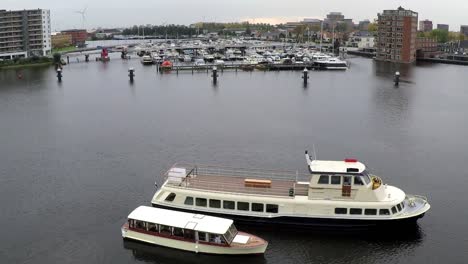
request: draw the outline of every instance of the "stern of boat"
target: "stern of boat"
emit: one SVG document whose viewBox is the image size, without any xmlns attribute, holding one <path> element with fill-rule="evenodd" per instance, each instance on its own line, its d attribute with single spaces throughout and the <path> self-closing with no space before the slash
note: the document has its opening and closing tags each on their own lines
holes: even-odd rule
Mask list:
<svg viewBox="0 0 468 264">
<path fill-rule="evenodd" d="M 242 232 L 238 232 L 238 233 L 233 240 L 231 244 L 231 248 L 236 250 L 234 254 L 264 254 L 268 245 L 267 241 L 261 238 L 254 235 Z"/>
</svg>

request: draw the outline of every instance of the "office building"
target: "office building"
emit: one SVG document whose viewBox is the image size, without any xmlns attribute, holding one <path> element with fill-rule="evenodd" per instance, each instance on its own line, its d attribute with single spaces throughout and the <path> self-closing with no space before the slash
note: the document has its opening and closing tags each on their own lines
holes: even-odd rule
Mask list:
<svg viewBox="0 0 468 264">
<path fill-rule="evenodd" d="M 449 31 L 449 25 L 447 24 L 437 24 L 437 28 L 438 30 L 442 30 Z"/>
<path fill-rule="evenodd" d="M 51 39 L 50 16 L 50 11 L 42 9 L 35 9 L 33 10 L 20 10 L 14 11 L 0 10 L 0 59 L 9 59 L 34 56 L 46 56 L 51 54 Z"/>
<path fill-rule="evenodd" d="M 433 30 L 433 25 L 432 21 L 425 19 L 427 20 L 423 20 L 419 22 L 419 31 L 425 32 L 429 32 Z"/>
<path fill-rule="evenodd" d="M 376 59 L 378 60 L 394 62 L 409 63 L 416 61 L 416 39 L 417 33 L 418 13 L 400 7 L 395 10 L 384 10 L 382 14 L 378 14 L 378 32 L 376 40 Z"/>
<path fill-rule="evenodd" d="M 460 33 L 464 35 L 464 36 L 468 36 L 468 25 L 461 25 L 460 28 Z"/>
</svg>

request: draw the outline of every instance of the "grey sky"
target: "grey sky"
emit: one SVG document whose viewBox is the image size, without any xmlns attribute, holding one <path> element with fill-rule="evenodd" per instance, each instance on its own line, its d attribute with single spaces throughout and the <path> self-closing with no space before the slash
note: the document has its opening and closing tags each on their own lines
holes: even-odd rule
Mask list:
<svg viewBox="0 0 468 264">
<path fill-rule="evenodd" d="M 420 20 L 425 19 L 433 20 L 434 26 L 438 23 L 445 23 L 450 24 L 450 30 L 458 31 L 461 24 L 468 24 L 468 2 L 464 0 L 432 1 L 424 0 L 328 0 L 324 1 L 313 0 L 185 0 L 34 0 L 1 0 L 0 9 L 21 9 L 42 8 L 51 10 L 53 30 L 58 30 L 81 27 L 81 16 L 74 11 L 81 10 L 87 6 L 86 28 L 130 26 L 137 24 L 160 24 L 164 23 L 183 24 L 188 24 L 199 21 L 216 21 L 227 22 L 248 20 L 258 22 L 279 22 L 300 20 L 305 17 L 322 18 L 329 12 L 340 11 L 348 18 L 353 18 L 355 23 L 363 19 L 375 19 L 377 13 L 385 9 L 394 9 L 400 5 L 418 12 Z"/>
</svg>

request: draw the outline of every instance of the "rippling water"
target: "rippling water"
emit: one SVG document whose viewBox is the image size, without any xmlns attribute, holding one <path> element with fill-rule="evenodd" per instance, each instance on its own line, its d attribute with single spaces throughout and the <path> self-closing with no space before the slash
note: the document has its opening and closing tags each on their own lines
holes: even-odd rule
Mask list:
<svg viewBox="0 0 468 264">
<path fill-rule="evenodd" d="M 155 67 L 143 67 L 138 60 L 123 61 L 114 57 L 110 63 L 72 63 L 64 68 L 62 84 L 57 83 L 53 69 L 38 68 L 21 71 L 22 79 L 18 78 L 19 71 L 0 71 L 0 186 L 2 239 L 0 243 L 0 258 L 2 263 L 126 263 L 137 262 L 160 263 L 451 263 L 465 263 L 468 249 L 467 173 L 464 169 L 468 160 L 468 126 L 466 121 L 468 96 L 466 67 L 442 65 L 395 66 L 352 57 L 350 70 L 343 72 L 311 72 L 308 87 L 302 86 L 301 72 L 225 72 L 220 75 L 218 86 L 213 86 L 208 73 L 157 74 Z M 428 195 L 432 208 L 415 229 L 389 233 L 384 230 L 370 234 L 313 233 L 290 230 L 246 229 L 268 239 L 270 244 L 264 257 L 232 258 L 196 255 L 121 240 L 120 227 L 130 211 L 139 205 L 149 203 L 155 190 L 154 181 L 161 183 L 160 172 L 179 161 L 218 164 L 228 166 L 285 169 L 307 171 L 302 151 L 315 145 L 320 159 L 340 159 L 353 156 L 364 162 L 387 183 L 398 186 L 409 193 Z M 398 69 L 404 81 L 397 89 L 392 84 L 392 73 Z M 129 67 L 136 67 L 136 78 L 134 84 L 129 83 L 127 73 Z"/>
</svg>

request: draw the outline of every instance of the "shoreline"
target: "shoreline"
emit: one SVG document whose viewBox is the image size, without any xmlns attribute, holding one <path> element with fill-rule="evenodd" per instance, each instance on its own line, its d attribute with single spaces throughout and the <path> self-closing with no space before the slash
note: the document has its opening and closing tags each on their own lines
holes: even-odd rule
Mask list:
<svg viewBox="0 0 468 264">
<path fill-rule="evenodd" d="M 6 65 L 4 66 L 0 65 L 0 70 L 16 69 L 21 68 L 41 67 L 48 66 L 52 66 L 53 64 L 53 62 L 43 62 L 39 63 L 34 63 L 22 64 Z"/>
</svg>

